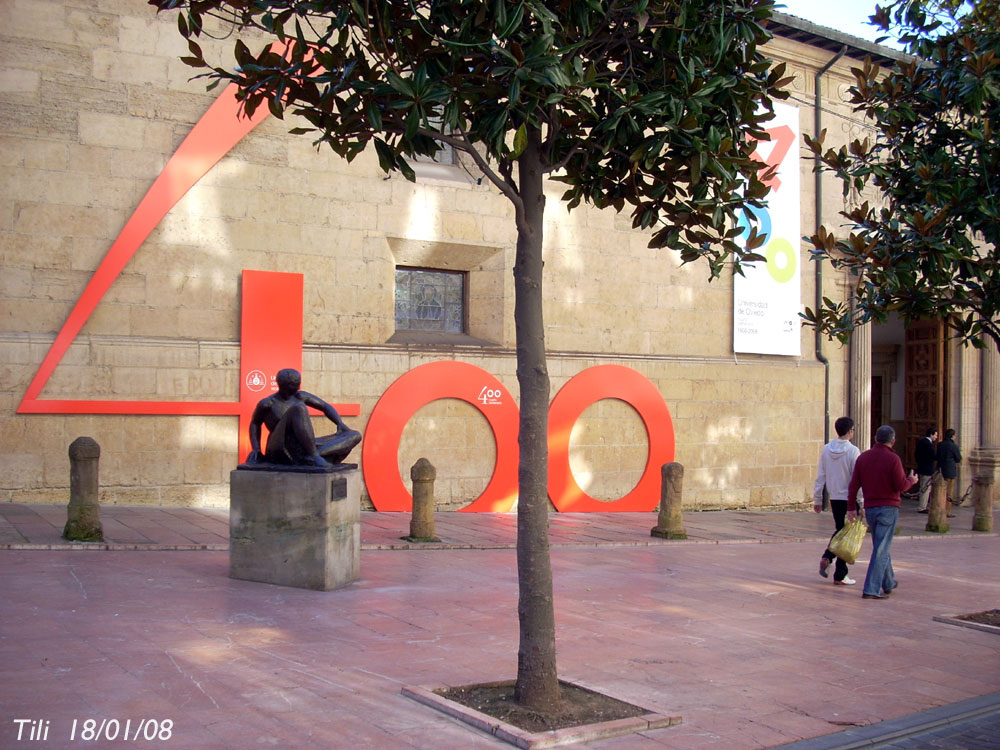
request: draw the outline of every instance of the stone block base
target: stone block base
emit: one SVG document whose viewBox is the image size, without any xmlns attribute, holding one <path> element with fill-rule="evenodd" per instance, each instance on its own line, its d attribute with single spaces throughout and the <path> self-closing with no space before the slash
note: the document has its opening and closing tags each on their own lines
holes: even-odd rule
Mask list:
<svg viewBox="0 0 1000 750">
<path fill-rule="evenodd" d="M 663 539 L 672 540 L 685 540 L 689 537 L 684 529 L 662 529 L 659 527 L 653 527 L 650 532 L 651 536 Z"/>
<path fill-rule="evenodd" d="M 240 579 L 315 590 L 330 590 L 344 586 L 358 578 L 360 573 L 360 472 L 354 467 L 327 473 L 302 473 L 282 471 L 256 471 L 234 470 L 230 478 L 230 577 Z"/>
</svg>

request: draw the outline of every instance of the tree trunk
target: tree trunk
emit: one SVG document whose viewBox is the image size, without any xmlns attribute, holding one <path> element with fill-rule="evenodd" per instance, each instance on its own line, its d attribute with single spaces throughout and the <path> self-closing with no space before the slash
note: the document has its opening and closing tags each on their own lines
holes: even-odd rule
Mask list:
<svg viewBox="0 0 1000 750">
<path fill-rule="evenodd" d="M 543 711 L 557 707 L 560 697 L 556 666 L 553 590 L 548 538 L 547 447 L 549 384 L 545 353 L 542 302 L 542 250 L 544 203 L 542 164 L 539 151 L 540 131 L 529 128 L 527 148 L 518 159 L 518 180 L 524 215 L 519 218 L 516 257 L 514 269 L 517 372 L 520 395 L 517 560 L 519 589 L 518 611 L 520 632 L 515 700 L 523 705 Z"/>
</svg>

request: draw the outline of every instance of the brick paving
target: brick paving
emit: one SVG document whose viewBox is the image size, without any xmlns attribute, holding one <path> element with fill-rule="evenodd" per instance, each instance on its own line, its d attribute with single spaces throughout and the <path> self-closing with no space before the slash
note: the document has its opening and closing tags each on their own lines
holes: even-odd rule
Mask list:
<svg viewBox="0 0 1000 750">
<path fill-rule="evenodd" d="M 17 718 L 48 721 L 50 747 L 116 747 L 79 740 L 86 720 L 109 723 L 172 720 L 170 747 L 218 749 L 261 745 L 294 748 L 500 748 L 506 745 L 402 696 L 402 686 L 483 682 L 514 677 L 517 645 L 514 517 L 439 514 L 437 549 L 397 548 L 408 529 L 409 514 L 364 513 L 361 579 L 340 591 L 315 592 L 228 579 L 226 511 L 102 507 L 108 549 L 84 554 L 59 542 L 65 507 L 2 505 L 0 509 L 0 602 L 0 747 L 16 747 Z M 690 541 L 663 541 L 648 536 L 656 514 L 554 515 L 551 523 L 560 677 L 684 720 L 680 726 L 584 744 L 597 750 L 673 748 L 761 748 L 843 737 L 843 729 L 876 731 L 890 723 L 1000 694 L 1000 636 L 936 621 L 933 617 L 1000 607 L 1000 536 L 967 532 L 972 510 L 963 508 L 947 536 L 923 533 L 925 518 L 906 508 L 893 556 L 901 588 L 887 601 L 862 600 L 859 586 L 835 587 L 817 574 L 818 559 L 832 522 L 829 515 L 735 511 L 685 514 Z M 864 576 L 867 546 L 851 575 Z M 77 742 L 68 742 L 76 719 Z"/>
</svg>

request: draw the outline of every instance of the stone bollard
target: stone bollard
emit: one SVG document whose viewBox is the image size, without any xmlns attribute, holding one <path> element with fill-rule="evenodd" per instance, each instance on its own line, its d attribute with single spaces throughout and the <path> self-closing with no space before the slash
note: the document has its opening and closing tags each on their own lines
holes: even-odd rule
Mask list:
<svg viewBox="0 0 1000 750">
<path fill-rule="evenodd" d="M 947 520 L 947 511 L 948 505 L 946 495 L 944 490 L 945 482 L 940 473 L 936 472 L 933 476 L 931 482 L 931 492 L 928 510 L 928 519 L 925 530 L 930 532 L 945 533 L 949 531 L 950 526 Z"/>
<path fill-rule="evenodd" d="M 972 496 L 975 513 L 973 520 L 972 530 L 980 532 L 993 532 L 993 509 L 992 494 L 993 476 L 987 475 L 974 477 L 973 482 Z"/>
<path fill-rule="evenodd" d="M 427 458 L 421 458 L 411 467 L 412 493 L 413 501 L 409 536 L 402 538 L 411 542 L 441 542 L 435 535 L 434 505 L 434 483 L 436 476 L 436 470 Z"/>
<path fill-rule="evenodd" d="M 672 462 L 663 465 L 661 469 L 661 495 L 657 526 L 650 531 L 651 536 L 666 539 L 687 539 L 687 535 L 683 526 L 682 513 L 682 490 L 684 469 L 682 463 Z"/>
<path fill-rule="evenodd" d="M 78 437 L 70 446 L 68 451 L 71 464 L 70 483 L 70 498 L 67 511 L 68 517 L 62 537 L 70 541 L 104 542 L 102 527 L 99 516 L 99 468 L 100 446 L 92 437 Z"/>
</svg>

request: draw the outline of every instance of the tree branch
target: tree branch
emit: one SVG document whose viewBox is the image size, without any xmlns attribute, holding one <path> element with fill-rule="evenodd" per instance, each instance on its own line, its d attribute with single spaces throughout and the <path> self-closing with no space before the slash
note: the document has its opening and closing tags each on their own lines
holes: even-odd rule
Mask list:
<svg viewBox="0 0 1000 750">
<path fill-rule="evenodd" d="M 565 167 L 572 158 L 578 154 L 587 153 L 586 150 L 581 147 L 574 147 L 562 160 L 543 169 L 543 174 L 548 174 L 559 170 Z"/>
<path fill-rule="evenodd" d="M 485 158 L 462 133 L 457 136 L 424 129 L 418 129 L 417 133 L 449 145 L 469 155 L 490 182 L 500 190 L 512 202 L 519 222 L 523 215 L 523 203 L 520 195 L 510 176 L 510 169 L 501 169 L 505 176 L 497 173 Z"/>
</svg>

